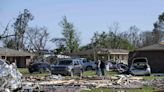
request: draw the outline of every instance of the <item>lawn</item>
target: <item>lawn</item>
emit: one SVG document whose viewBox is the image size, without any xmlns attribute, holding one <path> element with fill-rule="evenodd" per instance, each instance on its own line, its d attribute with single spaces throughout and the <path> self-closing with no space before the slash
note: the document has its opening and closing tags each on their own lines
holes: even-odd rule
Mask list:
<svg viewBox="0 0 164 92">
<path fill-rule="evenodd" d="M 48 73 L 33 73 L 31 74 L 29 73 L 27 68 L 18 68 L 18 69 L 23 75 L 24 76 L 46 76 L 50 74 Z M 156 76 L 150 75 L 152 76 L 141 76 L 146 80 L 150 80 L 158 78 L 164 78 L 164 76 Z M 96 74 L 95 71 L 85 71 L 83 74 L 83 76 L 92 76 Z M 119 75 L 117 74 L 119 73 L 115 72 L 109 71 L 111 72 L 106 72 L 106 76 L 110 76 Z M 67 76 L 65 77 L 69 77 L 71 76 Z M 77 77 L 76 75 L 75 77 Z"/>
<path fill-rule="evenodd" d="M 83 76 L 91 76 L 96 75 L 96 72 L 94 71 L 85 71 L 83 74 Z M 106 76 L 110 76 L 117 75 L 119 74 L 116 72 L 111 72 L 113 71 L 107 72 L 108 71 L 105 72 Z"/>
<path fill-rule="evenodd" d="M 139 89 L 113 89 L 109 88 L 111 89 L 107 88 L 99 88 L 88 90 L 83 90 L 80 92 L 154 92 L 154 91 L 153 87 L 148 87 L 144 86 L 146 87 Z"/>
<path fill-rule="evenodd" d="M 48 73 L 34 73 L 30 74 L 27 68 L 18 68 L 18 69 L 23 75 L 24 76 L 46 76 L 50 74 Z M 95 71 L 87 71 L 83 73 L 83 76 L 91 76 L 95 75 Z M 106 72 L 106 76 L 111 76 L 119 74 L 116 72 Z M 67 77 L 69 77 L 68 75 Z"/>
<path fill-rule="evenodd" d="M 48 73 L 31 73 L 33 74 L 29 73 L 29 72 L 27 68 L 18 68 L 18 69 L 22 74 L 24 76 L 46 76 L 50 74 Z"/>
</svg>

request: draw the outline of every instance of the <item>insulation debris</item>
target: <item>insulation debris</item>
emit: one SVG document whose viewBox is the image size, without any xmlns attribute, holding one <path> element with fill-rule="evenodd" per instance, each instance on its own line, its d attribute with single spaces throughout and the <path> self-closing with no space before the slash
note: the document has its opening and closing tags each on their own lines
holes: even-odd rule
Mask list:
<svg viewBox="0 0 164 92">
<path fill-rule="evenodd" d="M 20 88 L 21 88 L 22 78 L 21 80 L 22 75 L 17 69 L 16 65 L 15 64 L 15 63 L 10 64 L 6 63 L 7 61 L 0 59 L 0 85 L 1 83 L 0 87 L 0 91 L 7 92 L 13 92 L 11 91 L 16 90 Z"/>
</svg>

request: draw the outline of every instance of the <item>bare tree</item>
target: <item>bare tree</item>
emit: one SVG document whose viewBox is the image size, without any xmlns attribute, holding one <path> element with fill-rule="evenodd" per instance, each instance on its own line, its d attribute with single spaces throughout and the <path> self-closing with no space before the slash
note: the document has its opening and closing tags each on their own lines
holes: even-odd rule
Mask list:
<svg viewBox="0 0 164 92">
<path fill-rule="evenodd" d="M 119 49 L 133 49 L 133 47 L 128 41 L 128 33 L 126 32 L 120 32 L 119 28 L 119 24 L 116 22 L 112 24 L 109 28 L 109 32 L 105 32 L 99 33 L 98 32 L 94 33 L 94 37 L 93 35 L 91 42 L 92 43 L 94 47 L 99 48 L 104 48 Z M 92 46 L 87 45 L 89 46 L 86 46 L 86 48 L 90 48 Z"/>
<path fill-rule="evenodd" d="M 45 49 L 46 44 L 48 40 L 48 37 L 49 33 L 47 32 L 47 28 L 43 27 L 40 28 L 36 27 L 34 28 L 28 28 L 30 29 L 26 32 L 27 36 L 27 47 L 28 49 L 38 53 L 39 55 L 40 53 L 40 51 Z"/>
<path fill-rule="evenodd" d="M 23 13 L 20 13 L 16 19 L 16 21 L 15 21 L 13 26 L 14 28 L 15 34 L 15 38 L 16 46 L 15 46 L 17 50 L 22 49 L 24 49 L 24 35 L 27 30 L 28 26 L 28 22 L 32 20 L 33 20 L 34 17 L 32 15 L 29 10 L 25 9 L 24 9 Z"/>
<path fill-rule="evenodd" d="M 116 49 L 120 48 L 121 39 L 121 35 L 123 35 L 119 32 L 120 30 L 119 31 L 120 26 L 119 28 L 119 23 L 118 22 L 114 22 L 109 28 L 109 39 L 111 47 L 112 48 Z"/>
<path fill-rule="evenodd" d="M 8 22 L 8 23 L 4 28 L 1 24 L 2 31 L 3 30 L 1 34 L 0 35 L 0 41 L 4 42 L 3 43 L 4 48 L 5 47 L 14 49 L 15 41 L 13 39 L 14 35 L 15 37 L 14 32 L 13 34 L 10 30 L 10 22 Z"/>
<path fill-rule="evenodd" d="M 54 38 L 50 40 L 51 42 L 55 43 L 57 47 L 56 52 L 56 54 L 59 54 L 66 50 L 66 39 L 64 38 Z"/>
<path fill-rule="evenodd" d="M 5 39 L 3 38 L 7 38 L 15 35 L 13 34 L 9 34 L 9 30 L 10 22 L 8 22 L 8 23 L 4 28 L 1 24 L 2 31 L 3 30 L 1 35 L 0 33 L 0 40 Z"/>
<path fill-rule="evenodd" d="M 136 47 L 134 48 L 136 48 L 140 47 L 141 43 L 140 45 L 140 39 L 141 41 L 140 36 L 140 29 L 138 28 L 134 25 L 135 26 L 131 26 L 128 31 L 128 36 L 127 37 L 129 42 L 134 46 Z"/>
<path fill-rule="evenodd" d="M 151 31 L 145 31 L 141 33 L 140 34 L 140 38 L 142 43 L 140 47 L 149 46 L 147 45 L 152 45 L 154 43 L 153 40 L 153 36 Z"/>
</svg>

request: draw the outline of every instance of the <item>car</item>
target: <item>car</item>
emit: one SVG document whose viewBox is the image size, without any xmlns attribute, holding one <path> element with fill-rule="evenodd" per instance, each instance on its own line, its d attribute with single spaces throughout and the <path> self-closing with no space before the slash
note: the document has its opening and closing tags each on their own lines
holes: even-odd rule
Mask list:
<svg viewBox="0 0 164 92">
<path fill-rule="evenodd" d="M 128 68 L 128 65 L 123 63 L 123 62 L 120 62 L 118 60 L 117 61 L 113 61 L 113 60 L 107 61 L 107 66 L 106 67 L 107 69 L 105 69 L 109 71 L 112 70 L 112 71 L 115 71 L 118 72 L 122 74 L 122 73 L 128 73 L 129 68 Z M 108 66 L 108 67 L 107 67 Z"/>
<path fill-rule="evenodd" d="M 45 72 L 50 71 L 50 64 L 49 64 L 45 62 L 35 62 L 37 63 L 33 63 L 29 65 L 28 69 L 30 73 L 38 72 L 41 73 Z"/>
<path fill-rule="evenodd" d="M 92 70 L 96 69 L 96 65 L 94 61 L 88 60 L 84 58 L 77 58 L 77 59 L 83 67 L 84 70 Z"/>
<path fill-rule="evenodd" d="M 108 62 L 107 65 L 109 66 L 109 70 L 117 70 L 117 62 L 116 62 L 112 60 L 110 61 L 106 61 Z"/>
<path fill-rule="evenodd" d="M 51 65 L 51 74 L 58 75 L 58 74 L 63 75 L 75 76 L 74 75 L 82 76 L 83 70 L 83 68 L 79 61 L 76 59 L 62 59 L 64 60 L 59 60 L 57 64 Z"/>
<path fill-rule="evenodd" d="M 132 61 L 132 63 L 130 67 L 130 70 L 129 70 L 132 75 L 150 75 L 151 73 L 151 69 L 148 63 L 148 59 L 145 57 L 137 57 L 139 58 L 134 58 Z"/>
</svg>

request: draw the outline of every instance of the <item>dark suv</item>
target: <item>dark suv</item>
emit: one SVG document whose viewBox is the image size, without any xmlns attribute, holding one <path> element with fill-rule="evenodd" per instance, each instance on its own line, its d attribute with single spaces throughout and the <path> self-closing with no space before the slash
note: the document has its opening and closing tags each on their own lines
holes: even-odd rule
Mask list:
<svg viewBox="0 0 164 92">
<path fill-rule="evenodd" d="M 51 73 L 57 75 L 57 74 L 66 75 L 74 76 L 75 75 L 81 76 L 83 72 L 83 70 L 82 66 L 78 60 L 74 59 L 63 59 L 65 60 L 60 60 L 56 65 L 52 65 L 51 68 Z"/>
<path fill-rule="evenodd" d="M 50 70 L 50 64 L 43 62 L 39 62 L 31 64 L 30 64 L 28 68 L 28 69 L 30 73 L 37 72 L 42 73 Z"/>
</svg>

